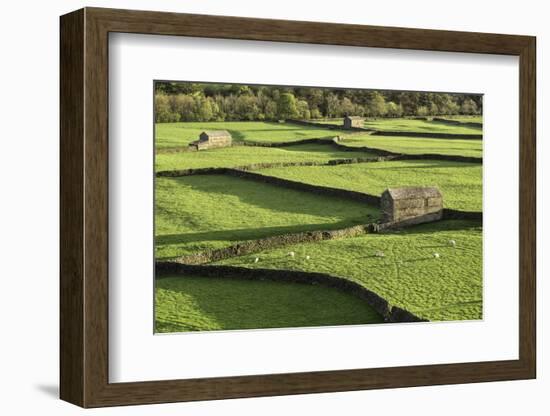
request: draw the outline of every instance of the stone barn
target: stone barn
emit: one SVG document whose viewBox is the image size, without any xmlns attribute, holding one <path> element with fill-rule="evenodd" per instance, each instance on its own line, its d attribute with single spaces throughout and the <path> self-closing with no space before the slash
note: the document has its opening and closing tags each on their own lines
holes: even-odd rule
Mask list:
<svg viewBox="0 0 550 416">
<path fill-rule="evenodd" d="M 401 188 L 390 188 L 385 190 L 381 196 L 381 207 L 383 223 L 404 223 L 409 225 L 441 220 L 443 212 L 443 199 L 442 195 L 437 187 L 405 187 Z"/>
<path fill-rule="evenodd" d="M 203 131 L 199 136 L 199 140 L 193 142 L 188 145 L 193 148 L 194 146 L 195 150 L 204 150 L 213 148 L 228 147 L 232 145 L 232 139 L 231 135 L 228 131 L 224 130 L 218 130 L 216 131 Z"/>
<path fill-rule="evenodd" d="M 362 117 L 354 116 L 345 116 L 343 122 L 343 128 L 346 129 L 359 128 L 363 128 L 363 124 L 364 120 Z"/>
</svg>

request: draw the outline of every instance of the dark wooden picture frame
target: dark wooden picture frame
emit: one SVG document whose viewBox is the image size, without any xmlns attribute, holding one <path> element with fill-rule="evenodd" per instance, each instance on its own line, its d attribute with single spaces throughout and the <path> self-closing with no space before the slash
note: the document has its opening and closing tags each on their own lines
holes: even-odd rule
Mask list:
<svg viewBox="0 0 550 416">
<path fill-rule="evenodd" d="M 535 138 L 536 134 L 536 41 L 534 37 L 524 36 L 319 23 L 92 8 L 85 8 L 60 17 L 61 34 L 60 55 L 61 72 L 60 111 L 61 156 L 60 303 L 60 395 L 62 399 L 83 407 L 92 407 L 342 391 L 536 378 L 536 275 L 536 166 Z M 520 74 L 520 129 L 519 156 L 520 160 L 519 281 L 519 359 L 515 360 L 348 370 L 126 383 L 109 383 L 108 374 L 108 95 L 108 35 L 113 32 L 356 46 L 509 55 L 519 56 Z"/>
</svg>

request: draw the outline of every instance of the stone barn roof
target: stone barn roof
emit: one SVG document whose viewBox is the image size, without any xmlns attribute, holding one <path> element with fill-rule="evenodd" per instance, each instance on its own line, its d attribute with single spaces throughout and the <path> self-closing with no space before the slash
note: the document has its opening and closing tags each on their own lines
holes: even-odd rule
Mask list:
<svg viewBox="0 0 550 416">
<path fill-rule="evenodd" d="M 210 137 L 231 137 L 231 135 L 228 131 L 224 130 L 209 130 L 201 132 L 201 135 L 206 135 Z"/>
<path fill-rule="evenodd" d="M 389 188 L 383 193 L 388 193 L 390 197 L 394 200 L 410 199 L 423 198 L 440 198 L 442 197 L 441 193 L 437 187 L 404 187 L 400 188 Z"/>
</svg>

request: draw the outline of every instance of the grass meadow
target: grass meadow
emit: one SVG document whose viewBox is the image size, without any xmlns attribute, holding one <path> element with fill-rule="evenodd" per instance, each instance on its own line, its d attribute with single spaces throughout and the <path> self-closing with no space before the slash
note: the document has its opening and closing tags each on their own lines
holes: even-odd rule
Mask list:
<svg viewBox="0 0 550 416">
<path fill-rule="evenodd" d="M 167 259 L 210 249 L 221 248 L 235 243 L 288 233 L 307 231 L 344 228 L 354 225 L 372 222 L 379 217 L 379 208 L 361 203 L 308 193 L 221 175 L 200 175 L 174 178 L 156 178 L 156 259 Z"/>
<path fill-rule="evenodd" d="M 483 117 L 481 116 L 447 116 L 443 118 L 446 119 L 467 123 L 483 123 Z"/>
<path fill-rule="evenodd" d="M 404 137 L 384 136 L 353 134 L 355 135 L 344 136 L 344 140 L 340 144 L 351 147 L 367 147 L 385 150 L 397 153 L 414 154 L 437 154 L 458 156 L 481 157 L 483 148 L 482 140 L 470 139 L 449 139 L 412 137 Z"/>
<path fill-rule="evenodd" d="M 454 125 L 450 123 L 446 124 L 443 122 L 431 120 L 426 120 L 407 118 L 377 118 L 373 119 L 366 119 L 364 122 L 364 128 L 385 132 L 393 132 L 430 133 L 467 134 L 482 134 L 482 129 L 478 127 Z M 447 119 L 451 120 L 465 122 L 470 122 L 481 123 L 481 117 L 466 117 L 454 116 Z M 319 120 L 319 123 L 326 124 L 331 124 L 337 126 L 342 125 L 344 119 L 338 118 L 326 120 Z"/>
<path fill-rule="evenodd" d="M 369 152 L 351 152 L 340 150 L 326 144 L 303 144 L 280 148 L 237 146 L 226 148 L 212 149 L 206 152 L 188 152 L 160 153 L 156 155 L 155 167 L 157 171 L 214 167 L 237 167 L 260 163 L 281 163 L 304 162 L 326 162 L 330 160 L 352 158 L 367 158 L 376 157 L 376 154 Z"/>
<path fill-rule="evenodd" d="M 377 294 L 387 301 L 429 321 L 482 319 L 482 227 L 480 221 L 443 220 L 386 232 L 290 245 L 227 258 L 211 264 L 239 267 L 324 273 L 352 281 Z M 300 232 L 331 230 L 380 221 L 380 207 L 362 202 L 293 189 L 221 174 L 196 174 L 187 176 L 155 178 L 155 260 L 172 261 L 182 256 L 268 237 Z M 398 137 L 354 134 L 341 130 L 272 122 L 197 122 L 157 123 L 155 128 L 156 142 L 155 172 L 217 167 L 236 168 L 254 164 L 315 162 L 321 164 L 334 160 L 357 158 L 376 158 L 376 151 L 361 151 L 356 148 L 365 146 L 409 155 L 426 154 L 482 157 L 482 140 L 416 138 L 414 133 L 481 134 L 482 128 L 403 118 L 367 120 L 364 127 L 381 131 L 408 131 L 411 137 Z M 382 323 L 384 319 L 363 299 L 332 287 L 300 283 L 208 277 L 195 273 L 187 275 L 168 274 L 156 280 L 155 299 L 155 331 L 160 332 L 177 332 Z M 415 186 L 436 186 L 442 191 L 445 207 L 465 211 L 482 211 L 482 164 L 443 160 L 434 158 L 331 165 L 271 167 L 256 168 L 255 172 L 268 177 L 282 178 L 313 185 L 356 191 L 379 196 L 388 187 Z M 236 146 L 191 152 L 185 148 L 204 130 L 228 130 Z M 338 135 L 345 138 L 339 143 L 354 149 L 338 148 L 327 143 L 311 143 L 280 147 L 242 146 L 239 142 L 283 143 Z M 448 118 L 465 123 L 481 121 L 481 117 L 452 116 Z"/>
<path fill-rule="evenodd" d="M 460 134 L 482 134 L 482 129 L 480 128 L 448 124 L 435 121 L 431 121 L 414 119 L 403 119 L 397 118 L 395 119 L 388 119 L 366 120 L 364 124 L 364 128 L 380 131 L 395 132 L 395 131 L 417 133 L 437 133 Z"/>
<path fill-rule="evenodd" d="M 481 319 L 482 293 L 482 233 L 478 223 L 463 221 L 446 221 L 441 223 L 420 225 L 400 231 L 383 234 L 371 234 L 354 238 L 296 245 L 225 260 L 221 263 L 241 266 L 322 272 L 337 276 L 344 276 L 374 291 L 394 305 L 404 308 L 423 318 L 436 321 L 441 320 Z M 449 240 L 455 241 L 456 245 L 450 245 Z M 289 252 L 296 253 L 292 258 Z M 383 258 L 377 255 L 383 253 Z M 255 263 L 255 258 L 261 259 Z"/>
<path fill-rule="evenodd" d="M 234 141 L 273 142 L 287 142 L 313 138 L 330 137 L 335 135 L 338 131 L 322 128 L 300 126 L 288 123 L 268 122 L 179 122 L 177 123 L 157 123 L 155 127 L 155 145 L 157 150 L 185 147 L 191 142 L 197 139 L 200 133 L 205 130 L 226 130 L 230 132 Z"/>
<path fill-rule="evenodd" d="M 371 163 L 330 166 L 302 166 L 279 168 L 270 168 L 261 170 L 261 174 L 318 185 L 355 191 L 376 195 L 380 195 L 386 188 L 408 186 L 412 183 L 416 186 L 438 186 L 444 197 L 444 207 L 468 211 L 482 211 L 482 186 L 481 182 L 482 168 L 481 164 L 433 160 L 408 160 L 406 161 L 391 161 Z"/>
<path fill-rule="evenodd" d="M 271 281 L 258 281 L 216 278 L 200 276 L 170 276 L 157 280 L 156 293 L 156 332 L 184 332 L 191 331 L 299 327 L 382 323 L 382 317 L 362 300 L 346 293 L 323 286 Z"/>
</svg>

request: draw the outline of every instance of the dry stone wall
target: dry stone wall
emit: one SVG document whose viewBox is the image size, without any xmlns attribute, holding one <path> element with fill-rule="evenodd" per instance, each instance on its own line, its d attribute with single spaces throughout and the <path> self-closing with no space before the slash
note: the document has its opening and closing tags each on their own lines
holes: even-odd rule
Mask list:
<svg viewBox="0 0 550 416">
<path fill-rule="evenodd" d="M 461 126 L 468 127 L 481 128 L 483 127 L 483 123 L 475 122 L 464 122 L 456 120 L 436 117 L 435 117 L 431 120 L 433 121 L 447 124 Z"/>
<path fill-rule="evenodd" d="M 411 137 L 430 138 L 452 139 L 469 140 L 479 140 L 483 138 L 483 134 L 461 134 L 439 133 L 417 132 L 395 131 L 376 131 L 371 134 L 381 136 Z"/>
<path fill-rule="evenodd" d="M 361 285 L 350 280 L 328 274 L 311 272 L 269 269 L 255 269 L 242 267 L 210 265 L 191 265 L 172 262 L 156 262 L 155 267 L 156 278 L 159 279 L 169 275 L 180 274 L 184 279 L 186 275 L 209 277 L 225 279 L 232 278 L 252 280 L 259 280 L 280 281 L 307 284 L 319 284 L 346 292 L 364 300 L 383 317 L 386 322 L 422 322 L 428 321 L 418 317 L 412 313 L 403 309 L 389 304 L 385 299 Z"/>
<path fill-rule="evenodd" d="M 309 243 L 318 241 L 347 238 L 362 235 L 374 230 L 375 224 L 364 224 L 345 228 L 333 230 L 320 230 L 295 233 L 290 233 L 253 240 L 246 241 L 223 248 L 219 249 L 213 249 L 178 257 L 174 262 L 185 264 L 204 264 L 223 260 L 252 253 L 268 250 L 301 243 Z"/>
</svg>

